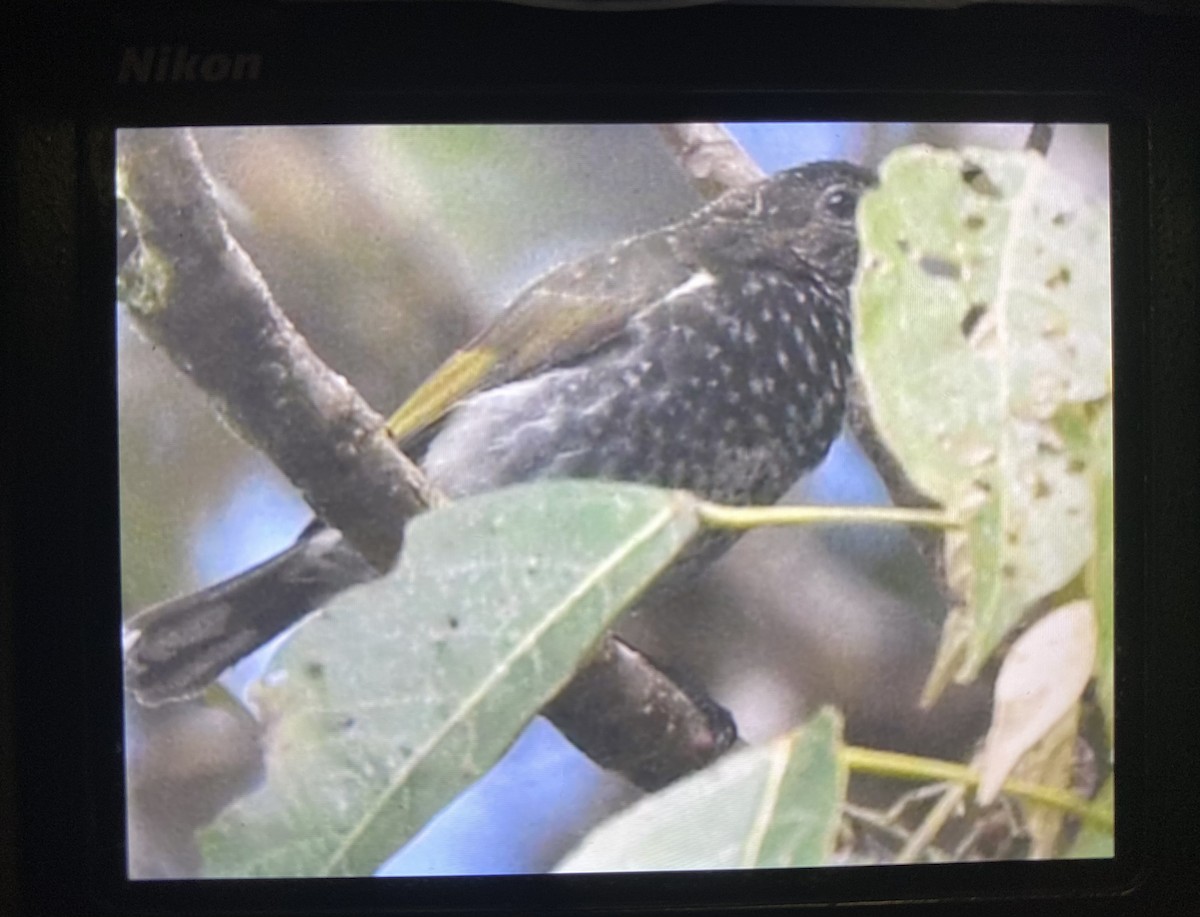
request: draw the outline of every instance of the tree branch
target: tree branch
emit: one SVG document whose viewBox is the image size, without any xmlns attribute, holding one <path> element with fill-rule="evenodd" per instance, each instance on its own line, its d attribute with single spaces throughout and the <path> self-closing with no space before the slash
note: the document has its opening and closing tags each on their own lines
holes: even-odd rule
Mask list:
<svg viewBox="0 0 1200 917">
<path fill-rule="evenodd" d="M 1043 157 L 1048 154 L 1053 138 L 1053 125 L 1042 123 L 1034 123 L 1031 128 L 1024 148 L 1040 153 Z"/>
<path fill-rule="evenodd" d="M 560 731 L 598 764 L 621 774 L 641 789 L 652 792 L 706 765 L 726 752 L 737 739 L 736 727 L 729 713 L 701 692 L 688 690 L 637 650 L 611 635 L 571 682 L 542 712 Z"/>
<path fill-rule="evenodd" d="M 211 398 L 218 412 L 248 442 L 264 452 L 298 488 L 321 518 L 339 530 L 375 568 L 388 570 L 399 552 L 405 521 L 438 501 L 435 493 L 416 466 L 395 447 L 383 432 L 383 421 L 345 380 L 322 362 L 276 304 L 256 267 L 228 230 L 215 202 L 212 184 L 191 131 L 166 129 L 122 132 L 117 157 L 119 189 L 139 241 L 120 274 L 121 297 L 138 326 Z"/>
<path fill-rule="evenodd" d="M 673 123 L 659 125 L 659 130 L 681 169 L 690 176 L 695 187 L 707 199 L 713 199 L 728 190 L 752 184 L 765 178 L 766 174 L 722 124 L 713 123 Z"/>
<path fill-rule="evenodd" d="M 265 453 L 298 487 L 321 518 L 338 529 L 381 572 L 395 562 L 406 520 L 440 501 L 423 474 L 384 434 L 384 422 L 342 377 L 324 364 L 274 301 L 257 268 L 230 233 L 218 209 L 200 151 L 190 131 L 166 129 L 123 133 L 117 155 L 121 196 L 121 298 L 140 328 L 210 397 L 218 411 L 245 440 Z M 643 787 L 659 787 L 704 765 L 727 749 L 736 736 L 726 711 L 681 689 L 642 655 L 610 636 L 581 673 L 548 708 L 547 717 L 586 755 Z"/>
</svg>

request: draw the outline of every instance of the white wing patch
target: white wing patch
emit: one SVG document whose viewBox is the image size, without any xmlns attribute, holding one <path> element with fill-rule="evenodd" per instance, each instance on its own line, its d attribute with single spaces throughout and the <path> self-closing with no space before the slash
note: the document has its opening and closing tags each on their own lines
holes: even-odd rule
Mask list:
<svg viewBox="0 0 1200 917">
<path fill-rule="evenodd" d="M 669 291 L 662 297 L 662 302 L 666 303 L 715 285 L 716 279 L 709 271 L 701 269 L 692 275 L 685 281 Z"/>
</svg>

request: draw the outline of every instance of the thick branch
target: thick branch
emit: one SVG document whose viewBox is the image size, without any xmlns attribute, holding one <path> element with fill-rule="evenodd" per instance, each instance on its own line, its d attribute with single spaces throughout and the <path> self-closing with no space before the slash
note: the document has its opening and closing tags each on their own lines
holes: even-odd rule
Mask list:
<svg viewBox="0 0 1200 917">
<path fill-rule="evenodd" d="M 211 398 L 220 414 L 244 439 L 265 453 L 302 492 L 317 514 L 343 534 L 378 570 L 388 569 L 398 554 L 405 520 L 429 507 L 437 498 L 417 468 L 385 436 L 381 419 L 345 380 L 319 359 L 274 301 L 257 268 L 230 233 L 216 205 L 212 185 L 191 132 L 165 128 L 122 133 L 118 154 L 119 189 L 137 233 L 138 245 L 121 273 L 121 296 L 139 327 Z"/>
<path fill-rule="evenodd" d="M 122 193 L 122 298 L 140 327 L 210 397 L 223 417 L 250 443 L 262 450 L 303 492 L 316 511 L 380 569 L 390 566 L 399 550 L 404 522 L 438 500 L 422 473 L 383 434 L 383 421 L 346 381 L 321 361 L 275 303 L 256 267 L 229 232 L 217 208 L 200 153 L 190 131 L 162 130 L 123 134 L 117 159 Z M 547 715 L 585 754 L 643 787 L 660 786 L 710 762 L 734 740 L 733 725 L 723 710 L 680 689 L 642 655 L 609 637 L 595 658 L 549 708 Z"/>
<path fill-rule="evenodd" d="M 723 125 L 715 123 L 674 123 L 659 125 L 659 130 L 682 170 L 691 177 L 693 185 L 707 199 L 711 199 L 730 189 L 756 183 L 767 176 L 762 169 L 747 153 Z"/>
<path fill-rule="evenodd" d="M 597 653 L 543 712 L 571 742 L 598 764 L 619 773 L 643 790 L 654 791 L 708 764 L 726 752 L 737 739 L 736 728 L 728 712 L 698 691 L 690 691 L 653 664 L 647 657 L 619 639 L 609 635 Z"/>
</svg>

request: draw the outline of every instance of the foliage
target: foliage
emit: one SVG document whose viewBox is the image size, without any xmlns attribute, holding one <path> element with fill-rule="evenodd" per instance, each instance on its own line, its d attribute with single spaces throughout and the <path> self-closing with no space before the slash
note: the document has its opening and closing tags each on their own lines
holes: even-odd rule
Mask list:
<svg viewBox="0 0 1200 917">
<path fill-rule="evenodd" d="M 841 754 L 841 721 L 833 710 L 824 710 L 802 727 L 770 743 L 737 751 L 710 767 L 627 809 L 597 829 L 557 867 L 560 872 L 614 872 L 686 869 L 768 868 L 823 865 L 833 852 L 848 775 Z"/>
<path fill-rule="evenodd" d="M 1110 746 L 1113 733 L 1111 355 L 1109 214 L 1033 152 L 941 151 L 913 146 L 891 155 L 881 170 L 882 187 L 862 207 L 863 265 L 858 284 L 857 360 L 876 425 L 912 482 L 963 522 L 944 542 L 947 586 L 955 601 L 925 695 L 935 697 L 950 679 L 967 682 L 1025 625 L 1030 625 L 1001 665 L 992 729 L 979 763 L 986 777 L 980 796 L 988 800 L 1009 773 L 1053 787 L 1070 786 L 1080 696 L 1094 673 Z M 1033 855 L 1050 856 L 1059 848 L 1060 818 L 1027 811 Z"/>
<path fill-rule="evenodd" d="M 963 603 L 948 627 L 935 679 L 970 680 L 1035 603 L 1069 584 L 1096 550 L 1093 479 L 1106 451 L 1091 423 L 1091 411 L 1107 403 L 1111 390 L 1108 215 L 1032 152 L 938 151 L 917 147 L 897 152 L 882 167 L 883 188 L 863 205 L 864 266 L 859 283 L 856 353 L 876 424 L 913 483 L 966 522 L 964 532 L 946 543 L 946 574 Z"/>
<path fill-rule="evenodd" d="M 392 574 L 345 594 L 296 635 L 267 671 L 259 702 L 270 728 L 266 785 L 225 812 L 205 837 L 206 858 L 211 875 L 266 876 L 353 875 L 371 872 L 460 791 L 494 763 L 530 719 L 558 692 L 622 609 L 666 566 L 699 525 L 686 495 L 625 485 L 601 486 L 564 482 L 496 492 L 425 515 L 411 524 L 402 561 Z"/>
<path fill-rule="evenodd" d="M 1025 811 L 1030 821 L 1067 791 L 1083 683 L 1093 675 L 1110 743 L 1113 729 L 1111 373 L 1108 217 L 1034 153 L 906 148 L 889 157 L 861 211 L 862 265 L 857 290 L 857 360 L 880 434 L 914 483 L 959 523 L 945 538 L 947 585 L 956 598 L 929 686 L 931 696 L 950 680 L 969 681 L 1027 625 L 1054 609 L 1085 609 L 1097 641 L 1068 697 L 1056 696 L 1052 715 L 1017 711 L 1019 740 L 1000 763 L 983 761 L 988 793 L 1004 792 L 1009 775 L 1049 786 Z M 353 875 L 369 873 L 499 758 L 520 730 L 570 678 L 612 623 L 699 531 L 719 518 L 685 495 L 626 485 L 574 482 L 525 485 L 437 510 L 411 524 L 401 564 L 392 574 L 343 596 L 298 632 L 273 661 L 256 698 L 269 730 L 266 784 L 225 812 L 202 839 L 210 875 Z M 826 710 L 782 739 L 739 751 L 611 818 L 560 864 L 561 871 L 816 865 L 833 860 L 854 755 L 842 744 L 839 715 Z M 1092 818 L 1070 848 L 1074 856 L 1107 855 L 1112 843 L 1103 818 Z M 1033 850 L 1052 855 L 1065 848 L 1062 814 L 1036 829 Z M 894 775 L 932 780 L 946 770 L 908 761 Z M 1041 668 L 1054 665 L 1054 640 L 1033 647 Z M 1111 781 L 1097 804 L 1111 813 Z"/>
</svg>

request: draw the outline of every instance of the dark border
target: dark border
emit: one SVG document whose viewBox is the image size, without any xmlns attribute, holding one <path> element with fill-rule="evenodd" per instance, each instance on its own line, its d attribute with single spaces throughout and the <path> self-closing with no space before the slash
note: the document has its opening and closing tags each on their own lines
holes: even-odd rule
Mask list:
<svg viewBox="0 0 1200 917">
<path fill-rule="evenodd" d="M 376 879 L 372 881 L 308 879 L 125 881 L 125 846 L 112 843 L 125 832 L 121 713 L 108 699 L 121 697 L 120 655 L 115 650 L 96 657 L 89 722 L 94 724 L 99 781 L 95 876 L 96 886 L 122 909 L 172 913 L 185 902 L 190 911 L 263 910 L 273 913 L 336 913 L 389 907 L 402 900 L 412 910 L 461 910 L 480 913 L 561 909 L 651 911 L 681 908 L 729 910 L 736 907 L 926 899 L 994 899 L 1111 894 L 1132 886 L 1140 869 L 1136 839 L 1141 817 L 1135 775 L 1138 769 L 1138 645 L 1130 609 L 1140 606 L 1143 494 L 1138 492 L 1145 440 L 1135 425 L 1143 414 L 1139 378 L 1145 375 L 1145 317 L 1130 307 L 1143 283 L 1137 227 L 1144 216 L 1144 130 L 1125 104 L 1098 97 L 1033 98 L 972 96 L 817 97 L 797 94 L 691 95 L 682 106 L 677 98 L 609 95 L 583 100 L 577 95 L 547 94 L 538 98 L 498 95 L 485 101 L 446 99 L 436 106 L 445 121 L 633 120 L 660 118 L 717 120 L 820 119 L 837 112 L 837 120 L 872 121 L 894 120 L 929 121 L 1009 120 L 1022 111 L 1019 121 L 1109 121 L 1112 163 L 1114 306 L 1117 454 L 1118 572 L 1121 610 L 1118 614 L 1117 855 L 1112 861 L 1019 862 L 592 876 L 531 876 Z M 95 256 L 85 268 L 90 340 L 115 340 L 113 320 L 115 211 L 111 188 L 113 127 L 89 130 L 81 174 L 94 176 L 81 236 Z M 114 555 L 96 575 L 111 584 L 103 615 L 95 614 L 91 645 L 114 650 L 121 621 Z M 96 349 L 96 380 L 105 379 L 92 410 L 115 430 L 114 353 Z M 400 96 L 353 106 L 355 124 L 366 109 L 395 113 L 411 108 L 406 97 Z M 310 123 L 334 123 L 344 110 L 337 101 L 310 109 Z"/>
<path fill-rule="evenodd" d="M 1195 908 L 1197 835 L 1192 764 L 1196 758 L 1197 543 L 1196 438 L 1198 131 L 1194 24 L 1115 10 L 975 9 L 939 12 L 739 8 L 599 16 L 462 4 L 280 6 L 269 3 L 124 4 L 34 19 L 5 50 L 3 205 L 15 244 L 3 251 L 7 302 L 3 395 L 11 433 L 5 437 L 5 627 L 12 608 L 14 692 L 0 709 L 11 720 L 18 794 L 15 898 L 30 914 L 442 912 L 721 912 L 824 901 L 879 900 L 897 910 L 1011 913 L 1014 905 L 1037 912 L 1181 912 Z M 112 125 L 452 120 L 638 120 L 773 117 L 864 120 L 1112 120 L 1117 500 L 1117 857 L 1114 861 L 978 864 L 718 874 L 472 879 L 125 882 L 119 677 L 115 623 L 119 606 L 112 300 Z M 121 46 L 182 41 L 197 49 L 262 49 L 270 66 L 255 87 L 159 86 L 119 88 L 113 83 Z M 689 36 L 679 48 L 662 44 L 662 28 Z"/>
</svg>

